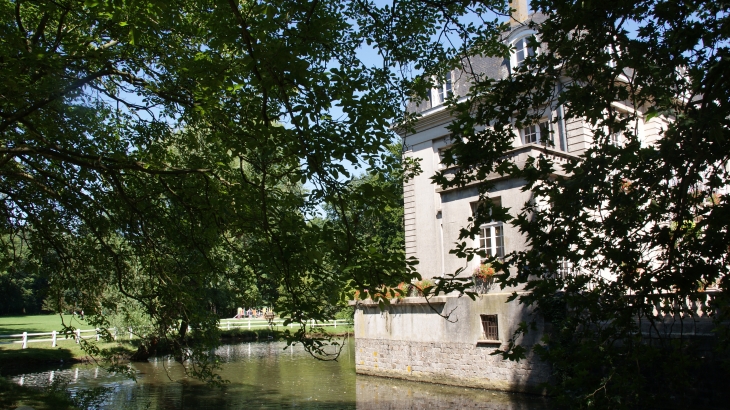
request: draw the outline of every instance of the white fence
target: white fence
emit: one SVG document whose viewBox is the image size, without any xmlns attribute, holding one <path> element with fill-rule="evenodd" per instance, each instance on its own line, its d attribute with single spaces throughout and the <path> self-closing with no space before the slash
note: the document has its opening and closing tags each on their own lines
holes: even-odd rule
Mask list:
<svg viewBox="0 0 730 410">
<path fill-rule="evenodd" d="M 32 333 L 24 332 L 16 334 L 6 335 L 0 335 L 0 344 L 22 344 L 22 348 L 26 349 L 29 343 L 46 343 L 50 342 L 52 347 L 56 347 L 60 336 L 62 338 L 71 339 L 78 343 L 82 339 L 90 339 L 95 338 L 97 342 L 100 340 L 101 330 L 97 328 L 84 330 L 78 329 L 74 332 L 68 334 L 55 331 L 44 333 Z M 268 328 L 272 325 L 276 327 L 284 325 L 284 320 L 280 319 L 270 322 L 263 320 L 254 320 L 244 319 L 240 320 L 232 319 L 219 322 L 219 329 L 227 330 L 238 329 L 257 329 Z M 340 326 L 345 326 L 349 323 L 345 320 L 326 321 L 322 322 L 312 320 L 307 322 L 307 326 L 313 327 Z M 117 338 L 117 328 L 109 329 L 115 341 Z M 129 338 L 132 341 L 134 334 L 132 328 L 128 328 Z M 286 327 L 290 328 L 299 327 L 300 324 L 291 323 Z M 18 340 L 3 341 L 3 339 L 16 339 Z M 42 338 L 45 336 L 50 336 L 50 338 Z M 83 334 L 94 333 L 90 335 Z"/>
<path fill-rule="evenodd" d="M 268 328 L 270 325 L 268 321 L 261 320 L 235 319 L 229 319 L 225 321 L 221 321 L 219 325 L 219 329 L 229 330 L 236 329 L 247 329 Z M 324 321 L 319 321 L 309 320 L 306 324 L 311 327 L 344 326 L 348 325 L 348 321 L 344 320 Z M 278 319 L 271 322 L 271 325 L 276 326 L 284 326 L 284 319 Z M 297 323 L 290 323 L 287 328 L 300 327 L 301 325 Z"/>
<path fill-rule="evenodd" d="M 72 333 L 63 333 L 55 331 L 44 333 L 31 333 L 25 332 L 17 334 L 5 335 L 0 335 L 0 339 L 18 339 L 20 340 L 0 341 L 0 344 L 22 344 L 22 348 L 25 349 L 28 347 L 28 343 L 32 343 L 51 342 L 51 347 L 56 347 L 60 336 L 65 337 L 66 339 L 70 338 L 79 344 L 80 339 L 89 339 L 94 338 L 99 342 L 101 333 L 100 329 L 91 329 L 85 330 L 77 329 Z M 116 329 L 110 329 L 115 340 L 116 340 Z M 92 335 L 84 335 L 84 333 L 95 333 Z M 44 336 L 50 336 L 50 338 L 41 338 Z M 130 340 L 131 338 L 131 328 L 130 330 Z"/>
</svg>

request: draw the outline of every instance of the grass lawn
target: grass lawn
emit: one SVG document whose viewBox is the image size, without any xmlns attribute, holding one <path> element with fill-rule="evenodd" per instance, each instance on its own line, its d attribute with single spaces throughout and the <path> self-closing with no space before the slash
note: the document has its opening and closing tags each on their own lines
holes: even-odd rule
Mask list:
<svg viewBox="0 0 730 410">
<path fill-rule="evenodd" d="M 24 332 L 33 333 L 37 333 L 50 332 L 54 330 L 60 331 L 62 327 L 61 317 L 56 314 L 50 314 L 48 315 L 3 316 L 0 316 L 0 335 L 9 334 L 16 334 Z M 64 315 L 63 319 L 66 325 L 72 325 L 83 330 L 93 328 L 77 316 Z"/>
<path fill-rule="evenodd" d="M 326 327 L 324 328 L 326 332 L 331 333 L 339 334 L 346 333 L 353 333 L 354 331 L 354 326 L 352 325 L 347 325 L 339 326 L 339 325 L 335 327 Z"/>
</svg>

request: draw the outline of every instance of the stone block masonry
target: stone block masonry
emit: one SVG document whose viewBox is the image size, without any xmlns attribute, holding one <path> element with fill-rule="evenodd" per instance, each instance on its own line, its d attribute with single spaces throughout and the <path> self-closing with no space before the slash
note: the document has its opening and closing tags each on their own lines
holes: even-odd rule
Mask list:
<svg viewBox="0 0 730 410">
<path fill-rule="evenodd" d="M 355 317 L 356 373 L 449 385 L 517 392 L 543 393 L 539 385 L 549 379 L 550 367 L 535 356 L 516 362 L 503 359 L 501 355 L 492 355 L 497 349 L 504 348 L 522 321 L 536 321 L 536 329 L 518 339 L 517 343 L 529 347 L 539 342 L 544 326 L 541 318 L 524 306 L 514 302 L 506 303 L 511 292 L 496 292 L 478 296 L 475 300 L 450 296 L 433 297 L 427 301 L 423 298 L 407 298 L 393 301 L 382 310 L 372 302 L 357 302 Z M 482 322 L 484 315 L 496 318 L 497 332 L 488 338 Z"/>
<path fill-rule="evenodd" d="M 543 393 L 538 385 L 549 377 L 549 367 L 533 358 L 517 362 L 502 359 L 500 355 L 491 355 L 498 346 L 480 345 L 470 343 L 448 342 L 421 342 L 358 338 L 356 342 L 356 373 L 449 385 L 508 391 L 535 393 Z"/>
</svg>

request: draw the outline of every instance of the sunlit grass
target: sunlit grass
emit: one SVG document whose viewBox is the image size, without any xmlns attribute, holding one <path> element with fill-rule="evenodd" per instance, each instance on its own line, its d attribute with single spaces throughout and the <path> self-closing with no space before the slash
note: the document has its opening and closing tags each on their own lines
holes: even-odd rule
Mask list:
<svg viewBox="0 0 730 410">
<path fill-rule="evenodd" d="M 54 330 L 59 331 L 62 329 L 62 323 L 61 316 L 57 314 L 49 314 L 45 315 L 6 316 L 0 317 L 0 335 L 9 334 L 16 334 L 24 332 L 33 333 L 37 333 L 50 332 Z M 70 325 L 82 329 L 89 329 L 93 328 L 77 316 L 67 315 L 63 315 L 63 321 L 67 326 Z"/>
<path fill-rule="evenodd" d="M 86 360 L 89 356 L 72 337 L 67 338 L 63 335 L 59 334 L 57 338 L 57 347 L 52 347 L 51 341 L 36 342 L 30 341 L 25 350 L 20 343 L 0 344 L 0 368 L 25 363 L 35 363 Z M 61 318 L 57 315 L 30 315 L 20 316 L 0 317 L 0 335 L 19 334 L 25 331 L 29 333 L 44 333 L 62 329 Z M 243 325 L 246 327 L 225 330 L 227 319 L 220 322 L 222 328 L 221 335 L 223 339 L 254 340 L 260 340 L 281 339 L 287 330 L 294 332 L 298 330 L 298 326 L 286 327 L 280 325 L 274 326 L 273 330 L 266 327 L 253 327 L 249 331 L 246 326 L 249 320 L 232 320 L 231 324 Z M 132 353 L 135 348 L 126 340 L 126 336 L 122 336 L 117 342 L 98 342 L 97 346 L 101 349 L 117 349 L 121 355 Z M 334 335 L 344 335 L 353 333 L 353 326 L 344 324 L 336 326 L 325 326 L 313 328 L 315 333 Z M 72 325 L 83 330 L 92 328 L 77 317 L 67 315 L 63 318 L 67 325 Z M 268 323 L 264 320 L 254 320 L 250 323 L 258 325 Z M 17 341 L 21 339 L 0 339 L 0 342 Z M 50 336 L 41 336 L 42 339 L 50 339 Z M 89 332 L 82 336 L 92 336 Z"/>
</svg>

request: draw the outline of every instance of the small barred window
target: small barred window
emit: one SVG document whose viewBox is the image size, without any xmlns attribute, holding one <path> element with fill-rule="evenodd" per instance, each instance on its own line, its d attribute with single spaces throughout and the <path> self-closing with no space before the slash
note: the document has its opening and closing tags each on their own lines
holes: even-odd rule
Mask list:
<svg viewBox="0 0 730 410">
<path fill-rule="evenodd" d="M 484 339 L 489 340 L 499 340 L 498 327 L 497 315 L 481 315 L 481 321 L 484 333 Z"/>
</svg>

